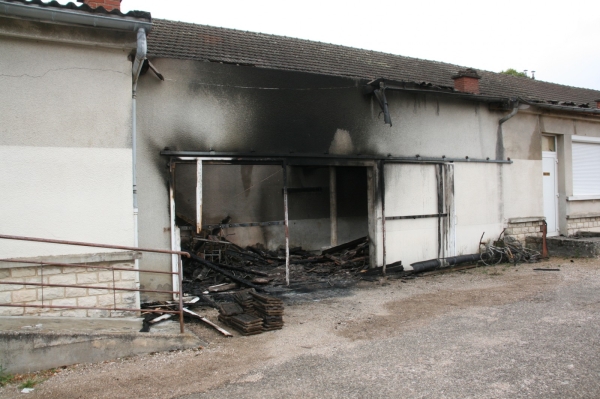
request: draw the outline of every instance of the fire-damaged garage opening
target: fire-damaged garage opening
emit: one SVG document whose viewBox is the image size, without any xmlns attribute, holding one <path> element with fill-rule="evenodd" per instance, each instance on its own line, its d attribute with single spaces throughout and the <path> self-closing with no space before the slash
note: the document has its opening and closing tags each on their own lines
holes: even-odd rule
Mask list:
<svg viewBox="0 0 600 399">
<path fill-rule="evenodd" d="M 310 284 L 318 281 L 347 280 L 355 279 L 357 273 L 365 272 L 372 265 L 373 242 L 368 239 L 374 213 L 372 168 L 368 166 L 293 164 L 281 160 L 177 158 L 171 160 L 171 203 L 173 248 L 189 251 L 194 255 L 184 263 L 184 292 L 195 296 L 208 292 L 226 291 L 236 288 Z"/>
</svg>

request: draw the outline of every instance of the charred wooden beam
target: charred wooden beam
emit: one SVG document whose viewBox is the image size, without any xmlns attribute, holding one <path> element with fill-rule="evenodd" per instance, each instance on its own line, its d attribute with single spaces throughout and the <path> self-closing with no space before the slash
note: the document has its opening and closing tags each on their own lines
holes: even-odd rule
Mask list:
<svg viewBox="0 0 600 399">
<path fill-rule="evenodd" d="M 213 263 L 205 260 L 189 251 L 190 259 L 205 266 L 223 275 L 233 281 L 250 288 L 254 288 L 261 291 L 261 287 L 258 286 L 245 279 L 236 276 Z"/>
<path fill-rule="evenodd" d="M 331 254 L 343 251 L 343 250 L 355 247 L 362 243 L 366 242 L 367 238 L 366 236 L 361 238 L 360 238 L 328 249 L 322 251 L 322 255 Z"/>
</svg>

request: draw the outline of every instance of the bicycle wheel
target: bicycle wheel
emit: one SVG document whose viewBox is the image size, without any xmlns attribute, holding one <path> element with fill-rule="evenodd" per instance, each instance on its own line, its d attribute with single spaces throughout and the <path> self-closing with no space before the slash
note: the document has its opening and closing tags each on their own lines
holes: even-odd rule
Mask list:
<svg viewBox="0 0 600 399">
<path fill-rule="evenodd" d="M 500 252 L 496 252 L 491 246 L 485 245 L 480 245 L 480 259 L 485 265 L 490 266 L 495 265 L 500 262 L 502 257 Z"/>
</svg>

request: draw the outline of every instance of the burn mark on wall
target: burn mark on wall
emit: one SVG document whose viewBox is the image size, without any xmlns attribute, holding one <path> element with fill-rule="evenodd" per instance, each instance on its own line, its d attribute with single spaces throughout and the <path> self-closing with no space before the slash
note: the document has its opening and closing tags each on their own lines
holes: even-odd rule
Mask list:
<svg viewBox="0 0 600 399">
<path fill-rule="evenodd" d="M 542 160 L 541 137 L 541 132 L 539 124 L 539 118 L 536 118 L 536 123 L 532 132 L 530 139 L 528 155 L 528 160 Z"/>
<path fill-rule="evenodd" d="M 255 165 L 249 164 L 247 165 L 241 165 L 241 177 L 242 183 L 244 190 L 245 195 L 247 198 L 250 193 L 249 191 L 252 185 L 252 173 L 254 166 Z"/>
</svg>

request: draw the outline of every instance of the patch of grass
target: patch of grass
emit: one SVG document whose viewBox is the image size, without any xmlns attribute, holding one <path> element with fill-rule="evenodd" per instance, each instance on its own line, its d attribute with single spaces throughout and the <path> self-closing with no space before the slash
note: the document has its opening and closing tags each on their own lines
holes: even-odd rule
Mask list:
<svg viewBox="0 0 600 399">
<path fill-rule="evenodd" d="M 18 388 L 20 389 L 29 388 L 33 388 L 39 381 L 35 379 L 28 379 L 21 383 Z"/>
<path fill-rule="evenodd" d="M 0 365 L 0 387 L 2 387 L 13 381 L 14 376 L 11 374 L 7 373 L 5 368 L 4 367 Z"/>
</svg>

